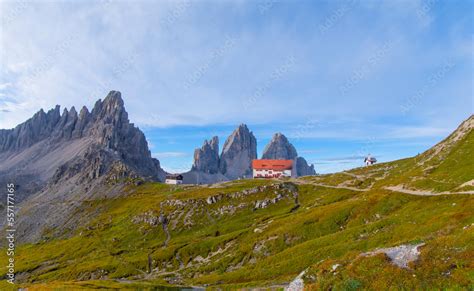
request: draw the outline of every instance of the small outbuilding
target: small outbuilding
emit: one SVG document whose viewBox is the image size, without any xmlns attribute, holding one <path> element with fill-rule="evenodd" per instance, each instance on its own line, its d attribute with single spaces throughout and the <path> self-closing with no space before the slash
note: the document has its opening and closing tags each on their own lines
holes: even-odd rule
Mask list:
<svg viewBox="0 0 474 291">
<path fill-rule="evenodd" d="M 364 164 L 365 162 L 366 166 L 369 166 L 374 164 L 378 161 L 377 160 L 375 157 L 371 157 L 370 153 L 364 160 Z"/>
<path fill-rule="evenodd" d="M 168 184 L 175 185 L 184 183 L 183 182 L 183 176 L 180 174 L 169 174 L 165 176 L 167 177 L 166 178 L 165 183 Z"/>
</svg>

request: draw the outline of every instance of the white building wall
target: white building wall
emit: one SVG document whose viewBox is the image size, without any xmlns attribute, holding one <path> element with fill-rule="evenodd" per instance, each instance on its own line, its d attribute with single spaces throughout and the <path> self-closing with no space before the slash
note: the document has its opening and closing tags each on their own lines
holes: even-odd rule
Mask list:
<svg viewBox="0 0 474 291">
<path fill-rule="evenodd" d="M 183 182 L 182 180 L 170 179 L 166 179 L 165 182 L 167 184 L 177 185 L 178 184 L 182 184 Z"/>
<path fill-rule="evenodd" d="M 292 170 L 286 170 L 282 171 L 276 170 L 256 169 L 253 169 L 253 178 L 264 178 L 268 176 L 281 175 L 279 176 L 287 177 L 291 177 L 292 175 Z"/>
</svg>

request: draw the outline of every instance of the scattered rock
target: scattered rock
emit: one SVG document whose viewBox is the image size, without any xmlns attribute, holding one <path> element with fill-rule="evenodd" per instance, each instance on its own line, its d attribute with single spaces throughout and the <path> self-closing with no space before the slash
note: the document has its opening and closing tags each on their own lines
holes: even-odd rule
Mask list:
<svg viewBox="0 0 474 291">
<path fill-rule="evenodd" d="M 409 263 L 417 260 L 420 253 L 418 248 L 424 245 L 424 242 L 416 245 L 401 245 L 396 247 L 379 249 L 374 251 L 362 254 L 364 256 L 371 256 L 382 253 L 386 254 L 394 264 L 401 268 L 408 268 Z"/>
<path fill-rule="evenodd" d="M 302 272 L 288 285 L 289 286 L 284 288 L 285 291 L 303 291 L 304 289 L 304 283 L 303 276 L 305 275 L 306 271 L 306 270 Z"/>
<path fill-rule="evenodd" d="M 333 264 L 331 268 L 332 272 L 334 272 L 338 269 L 337 268 L 341 266 L 340 264 L 334 264 L 334 266 Z"/>
</svg>

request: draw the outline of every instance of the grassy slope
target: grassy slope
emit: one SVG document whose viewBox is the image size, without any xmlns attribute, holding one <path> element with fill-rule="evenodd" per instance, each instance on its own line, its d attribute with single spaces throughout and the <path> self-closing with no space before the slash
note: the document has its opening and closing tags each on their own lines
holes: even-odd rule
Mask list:
<svg viewBox="0 0 474 291">
<path fill-rule="evenodd" d="M 443 159 L 428 159 L 430 152 L 412 158 L 338 174 L 298 179 L 300 208 L 296 209 L 294 199 L 289 196 L 265 209 L 252 210 L 255 201 L 275 196 L 274 190 L 268 188 L 258 193 L 238 198 L 226 198 L 213 205 L 195 203 L 180 207 L 160 205 L 162 201 L 173 199 L 184 201 L 203 199 L 212 195 L 232 193 L 282 181 L 245 180 L 227 183 L 215 188 L 198 186 L 176 188 L 160 184 L 146 184 L 129 190 L 135 193 L 127 197 L 84 203 L 81 215 L 87 215 L 101 208 L 101 214 L 87 225 L 62 238 L 47 238 L 40 243 L 18 246 L 16 257 L 17 275 L 22 286 L 40 289 L 50 287 L 69 289 L 74 288 L 131 288 L 155 286 L 218 284 L 225 287 L 266 286 L 278 286 L 288 282 L 303 270 L 308 269 L 304 282 L 315 289 L 356 289 L 361 287 L 380 290 L 390 286 L 398 289 L 473 288 L 474 266 L 470 259 L 474 256 L 474 200 L 471 195 L 414 196 L 385 190 L 385 186 L 403 184 L 413 188 L 437 191 L 456 191 L 461 184 L 474 179 L 473 131 L 461 140 L 442 150 Z M 419 260 L 408 269 L 401 269 L 391 264 L 385 256 L 362 257 L 361 253 L 380 248 L 424 241 Z M 169 227 L 171 239 L 165 247 L 166 235 L 161 226 L 153 226 L 144 222 L 134 223 L 134 218 L 145 213 L 158 214 L 160 210 L 169 215 L 175 211 L 184 213 L 180 218 L 172 219 Z M 247 205 L 231 214 L 215 214 L 219 208 L 243 204 Z M 153 272 L 148 273 L 148 257 L 152 259 Z M 344 186 L 350 189 L 327 188 L 321 185 Z M 1 251 L 0 261 L 6 262 L 5 252 Z M 8 287 L 4 280 L 0 284 L 2 290 Z M 331 269 L 336 263 L 340 265 L 335 272 Z M 0 275 L 4 275 L 7 269 L 1 268 Z M 368 190 L 356 191 L 350 188 Z"/>
</svg>

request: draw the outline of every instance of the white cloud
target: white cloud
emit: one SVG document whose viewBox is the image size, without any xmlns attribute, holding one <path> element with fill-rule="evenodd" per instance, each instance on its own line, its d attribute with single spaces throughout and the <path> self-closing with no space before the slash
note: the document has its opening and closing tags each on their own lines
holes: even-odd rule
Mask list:
<svg viewBox="0 0 474 291">
<path fill-rule="evenodd" d="M 8 88 L 11 87 L 12 84 L 8 82 L 6 83 L 0 83 L 0 90 L 3 90 Z"/>
<path fill-rule="evenodd" d="M 174 1 L 154 3 L 147 1 L 103 1 L 99 2 L 35 2 L 16 10 L 14 3 L 2 3 L 6 11 L 16 11 L 2 30 L 2 71 L 0 82 L 21 106 L 11 108 L 12 112 L 0 115 L 0 127 L 12 127 L 28 118 L 41 108 L 47 109 L 59 104 L 63 106 L 92 106 L 97 98 L 104 97 L 111 89 L 122 91 L 131 120 L 139 125 L 157 126 L 256 123 L 273 123 L 283 121 L 305 124 L 304 116 L 314 116 L 321 120 L 355 117 L 368 120 L 373 117 L 399 114 L 400 103 L 422 85 L 433 66 L 456 46 L 457 42 L 440 40 L 440 48 L 421 41 L 431 36 L 423 23 L 434 24 L 437 19 L 432 16 L 436 5 L 419 13 L 422 1 L 385 1 L 381 6 L 369 1 L 357 2 L 323 37 L 315 30 L 335 9 L 312 7 L 317 13 L 305 16 L 304 3 L 281 2 L 263 15 L 259 13 L 259 6 L 252 2 L 228 2 L 212 5 L 208 2 Z M 340 96 L 340 86 L 358 69 L 371 60 L 378 47 L 393 39 L 400 40 L 345 96 Z M 315 128 L 301 137 L 363 136 L 364 130 L 349 128 L 336 132 Z M 459 88 L 457 95 L 450 101 L 460 103 L 469 93 L 470 85 L 456 80 L 448 88 Z M 272 83 L 267 83 L 290 55 L 295 57 L 294 65 Z M 212 63 L 187 89 L 183 86 L 187 78 L 211 59 Z M 460 60 L 472 60 L 472 54 L 465 53 L 472 44 L 462 32 L 455 33 L 464 44 Z M 222 48 L 227 36 L 235 37 L 235 43 L 216 58 L 211 57 Z M 288 9 L 294 9 L 302 15 L 288 27 Z M 250 108 L 245 108 L 246 100 L 252 95 L 259 95 Z M 443 94 L 432 92 L 430 100 L 446 98 Z M 360 16 L 367 13 L 378 16 L 368 21 Z M 254 20 L 246 13 L 254 10 L 260 16 Z M 416 111 L 429 110 L 429 103 Z"/>
</svg>

